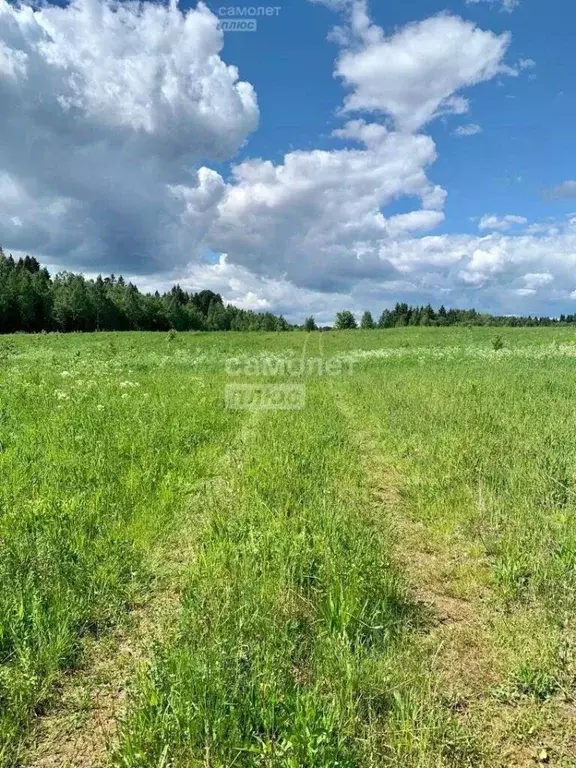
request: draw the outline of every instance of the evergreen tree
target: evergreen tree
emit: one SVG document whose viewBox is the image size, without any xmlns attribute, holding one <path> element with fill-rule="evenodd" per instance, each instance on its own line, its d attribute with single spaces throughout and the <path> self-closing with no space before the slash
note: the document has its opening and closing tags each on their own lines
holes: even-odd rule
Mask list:
<svg viewBox="0 0 576 768">
<path fill-rule="evenodd" d="M 269 312 L 258 313 L 224 304 L 221 296 L 208 289 L 192 295 L 177 285 L 164 294 L 142 294 L 135 285 L 126 282 L 122 276 L 98 276 L 94 281 L 81 275 L 63 271 L 52 278 L 34 257 L 26 256 L 17 260 L 0 248 L 0 333 L 52 331 L 139 330 L 166 331 L 170 329 L 200 331 L 212 330 L 229 331 L 243 331 L 262 330 L 271 332 L 292 330 L 292 326 L 282 317 Z M 407 325 L 427 325 L 546 326 L 576 323 L 576 314 L 563 314 L 558 319 L 546 317 L 500 317 L 478 312 L 474 309 L 447 309 L 442 305 L 437 312 L 429 305 L 412 307 L 405 303 L 397 303 L 393 309 L 383 309 L 378 322 L 379 329 Z M 338 312 L 335 327 L 345 329 L 357 328 L 356 320 L 350 311 Z M 361 323 L 362 328 L 374 328 L 371 312 L 364 312 Z M 317 330 L 314 318 L 309 316 L 303 325 L 306 330 Z"/>
<path fill-rule="evenodd" d="M 370 311 L 364 311 L 361 321 L 361 329 L 371 329 L 375 328 L 375 323 L 373 319 L 372 315 Z"/>
</svg>

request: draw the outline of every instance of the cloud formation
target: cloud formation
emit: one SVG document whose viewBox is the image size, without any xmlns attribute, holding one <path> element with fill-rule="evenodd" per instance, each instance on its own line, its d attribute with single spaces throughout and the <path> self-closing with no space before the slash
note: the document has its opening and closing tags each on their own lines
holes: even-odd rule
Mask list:
<svg viewBox="0 0 576 768">
<path fill-rule="evenodd" d="M 528 221 L 525 217 L 516 215 L 506 215 L 502 216 L 492 215 L 485 215 L 480 220 L 478 226 L 479 230 L 505 231 L 516 225 L 524 225 L 528 223 Z"/>
<path fill-rule="evenodd" d="M 460 137 L 467 137 L 477 135 L 482 133 L 482 127 L 475 123 L 471 123 L 459 126 L 453 131 L 453 135 Z"/>
<path fill-rule="evenodd" d="M 76 0 L 66 7 L 44 6 L 37 10 L 0 1 L 0 195 L 3 202 L 0 221 L 6 245 L 56 259 L 65 257 L 79 266 L 101 262 L 103 270 L 123 259 L 125 265 L 142 272 L 164 265 L 184 264 L 211 224 L 210 212 L 223 192 L 223 184 L 215 173 L 201 167 L 203 162 L 231 157 L 257 124 L 258 109 L 253 86 L 239 80 L 236 68 L 226 65 L 219 56 L 223 39 L 215 18 L 203 4 L 183 14 L 175 7 L 149 3 L 115 3 L 110 0 Z"/>
<path fill-rule="evenodd" d="M 208 237 L 209 246 L 214 250 L 229 253 L 231 259 L 259 274 L 286 277 L 297 285 L 325 290 L 347 289 L 352 281 L 394 272 L 381 256 L 382 244 L 394 238 L 432 229 L 442 221 L 445 192 L 428 180 L 424 169 L 436 159 L 434 143 L 429 137 L 391 132 L 381 125 L 352 120 L 336 133 L 336 137 L 360 143 L 361 147 L 329 151 L 295 152 L 286 155 L 282 164 L 276 165 L 264 160 L 249 160 L 233 168 L 233 177 L 218 208 L 218 216 Z M 420 198 L 422 209 L 386 218 L 380 209 L 402 194 Z"/>
<path fill-rule="evenodd" d="M 272 278 L 256 274 L 249 268 L 236 264 L 228 256 L 221 256 L 216 264 L 193 264 L 184 272 L 153 276 L 143 284 L 144 288 L 167 288 L 175 280 L 194 290 L 205 287 L 221 292 L 227 300 L 245 308 L 268 309 L 282 313 L 290 320 L 301 322 L 303 317 L 313 312 L 321 323 L 331 322 L 337 310 L 347 307 L 358 314 L 368 307 L 375 313 L 392 302 L 402 301 L 469 307 L 503 313 L 559 313 L 568 311 L 576 295 L 576 218 L 547 228 L 547 233 L 540 236 L 494 232 L 481 236 L 458 234 L 428 235 L 390 242 L 381 252 L 387 268 L 370 276 L 359 276 L 337 292 L 329 293 L 320 289 L 297 287 L 283 276 Z"/>
<path fill-rule="evenodd" d="M 290 152 L 278 166 L 264 160 L 250 160 L 232 168 L 232 178 L 218 207 L 218 215 L 207 238 L 211 249 L 227 253 L 230 259 L 257 274 L 286 279 L 305 289 L 344 292 L 361 280 L 398 281 L 401 277 L 388 257 L 389 250 L 410 237 L 429 232 L 444 221 L 443 208 L 446 192 L 427 178 L 426 169 L 437 159 L 433 140 L 417 131 L 439 113 L 467 111 L 467 103 L 457 91 L 503 72 L 508 36 L 485 32 L 455 16 L 442 15 L 405 27 L 389 37 L 370 20 L 365 0 L 321 0 L 330 7 L 343 12 L 345 24 L 332 35 L 342 48 L 334 69 L 348 88 L 342 111 L 381 113 L 390 123 L 352 119 L 333 135 L 349 144 L 345 149 Z M 386 218 L 385 207 L 401 197 L 420 198 L 420 208 Z"/>
<path fill-rule="evenodd" d="M 544 190 L 544 196 L 549 199 L 565 199 L 576 198 L 576 180 L 566 180 L 557 186 L 547 190 Z"/>
<path fill-rule="evenodd" d="M 446 192 L 430 177 L 437 149 L 424 127 L 438 115 L 467 113 L 466 89 L 500 75 L 515 75 L 531 66 L 524 59 L 511 68 L 504 63 L 510 36 L 486 31 L 451 14 L 438 15 L 387 34 L 370 20 L 365 0 L 322 0 L 345 15 L 343 24 L 333 37 L 340 43 L 334 71 L 346 88 L 342 111 L 346 118 L 331 138 L 330 149 L 288 152 L 280 163 L 256 157 L 232 165 L 227 181 L 209 165 L 232 157 L 258 124 L 256 92 L 221 58 L 222 38 L 216 17 L 202 4 L 184 14 L 174 5 L 115 3 L 110 0 L 77 0 L 65 7 L 44 6 L 37 10 L 0 1 L 0 226 L 5 247 L 90 272 L 121 271 L 144 287 L 161 287 L 177 280 L 194 287 L 210 287 L 241 306 L 279 311 L 294 319 L 312 310 L 326 321 L 336 308 L 375 309 L 387 298 L 484 305 L 514 312 L 514 302 L 561 299 L 576 289 L 576 222 L 531 225 L 520 235 L 508 235 L 512 227 L 529 223 L 521 216 L 484 216 L 478 224 L 482 235 L 432 234 L 443 221 Z M 551 192 L 557 197 L 576 195 L 576 182 L 567 181 Z M 472 136 L 482 129 L 470 122 L 455 129 L 456 136 Z M 214 264 L 202 263 L 201 253 L 208 247 L 220 255 Z M 387 213 L 387 207 L 400 199 L 403 212 Z"/>
<path fill-rule="evenodd" d="M 474 4 L 483 3 L 489 3 L 493 5 L 498 5 L 500 11 L 511 13 L 515 9 L 520 6 L 521 0 L 466 0 L 466 3 L 470 5 Z"/>
<path fill-rule="evenodd" d="M 371 22 L 364 2 L 357 2 L 353 5 L 348 39 L 343 35 L 344 49 L 336 62 L 336 73 L 349 91 L 344 104 L 344 111 L 366 111 L 388 115 L 399 130 L 416 131 L 434 118 L 444 114 L 465 114 L 469 108 L 468 100 L 459 94 L 464 89 L 502 74 L 510 74 L 510 68 L 505 66 L 504 59 L 510 40 L 509 34 L 496 35 L 454 15 L 443 14 L 410 24 L 389 36 Z"/>
</svg>

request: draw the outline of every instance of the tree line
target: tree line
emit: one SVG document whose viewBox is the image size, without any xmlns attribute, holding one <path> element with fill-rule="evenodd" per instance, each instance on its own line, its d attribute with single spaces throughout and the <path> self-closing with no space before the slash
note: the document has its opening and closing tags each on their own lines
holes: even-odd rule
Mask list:
<svg viewBox="0 0 576 768">
<path fill-rule="evenodd" d="M 354 329 L 360 327 L 364 329 L 386 329 L 407 326 L 507 326 L 512 327 L 549 326 L 557 324 L 569 324 L 576 323 L 576 314 L 563 314 L 558 318 L 527 316 L 499 316 L 478 312 L 474 309 L 447 309 L 442 305 L 437 311 L 429 304 L 425 306 L 410 306 L 405 303 L 396 303 L 394 309 L 384 309 L 377 322 L 370 311 L 364 311 L 359 325 L 352 311 L 346 311 L 338 312 L 335 319 L 334 328 L 341 330 Z M 320 330 L 312 316 L 305 320 L 304 328 L 309 331 Z"/>
<path fill-rule="evenodd" d="M 0 247 L 0 333 L 53 331 L 72 332 L 142 330 L 156 331 L 179 330 L 285 331 L 293 328 L 283 317 L 267 312 L 258 313 L 237 308 L 230 304 L 225 305 L 220 294 L 205 290 L 190 294 L 177 285 L 166 293 L 142 294 L 134 284 L 113 275 L 88 280 L 81 274 L 61 272 L 52 277 L 35 258 L 27 256 L 16 261 L 11 255 L 6 256 Z"/>
<path fill-rule="evenodd" d="M 113 275 L 87 280 L 83 275 L 64 271 L 53 276 L 34 258 L 29 256 L 16 260 L 10 255 L 6 255 L 0 246 L 0 333 L 54 331 L 73 332 L 141 330 L 158 331 L 178 330 L 215 331 L 288 331 L 299 327 L 309 331 L 321 330 L 312 316 L 307 318 L 302 326 L 291 325 L 282 317 L 269 312 L 255 312 L 224 303 L 220 294 L 207 290 L 189 293 L 176 284 L 166 293 L 141 293 L 135 285 Z M 474 309 L 447 309 L 443 306 L 436 310 L 429 304 L 425 306 L 411 306 L 405 303 L 397 303 L 393 309 L 384 309 L 376 321 L 370 311 L 365 311 L 359 324 L 351 311 L 337 312 L 334 325 L 335 329 L 385 329 L 406 326 L 451 326 L 455 325 L 496 326 L 545 326 L 576 323 L 576 314 L 563 314 L 558 318 L 527 316 L 499 316 L 478 312 Z"/>
</svg>

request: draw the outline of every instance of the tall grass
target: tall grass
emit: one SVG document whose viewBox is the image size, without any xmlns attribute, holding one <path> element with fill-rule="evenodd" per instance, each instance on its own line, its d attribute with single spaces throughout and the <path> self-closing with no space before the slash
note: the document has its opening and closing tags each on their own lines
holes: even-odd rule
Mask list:
<svg viewBox="0 0 576 768">
<path fill-rule="evenodd" d="M 342 423 L 323 389 L 312 383 L 308 387 L 309 409 L 298 414 L 258 414 L 239 442 L 232 447 L 222 485 L 207 502 L 205 527 L 200 554 L 184 599 L 179 637 L 160 649 L 136 687 L 131 712 L 123 727 L 115 764 L 135 768 L 160 765 L 187 766 L 272 765 L 277 766 L 442 765 L 469 764 L 470 745 L 448 713 L 439 706 L 420 667 L 413 644 L 419 615 L 392 563 L 386 529 L 371 515 L 362 473 Z"/>
<path fill-rule="evenodd" d="M 131 689 L 129 710 L 109 759 L 116 765 L 134 768 L 153 766 L 435 766 L 500 765 L 492 750 L 478 748 L 478 737 L 489 742 L 493 712 L 527 699 L 537 710 L 573 698 L 576 565 L 574 360 L 571 329 L 502 329 L 503 349 L 492 349 L 492 329 L 405 329 L 317 334 L 105 334 L 0 338 L 0 764 L 10 766 L 21 760 L 31 720 L 51 706 L 62 671 L 78 663 L 86 634 L 97 636 L 117 624 L 155 578 L 154 553 L 181 538 L 183 557 L 190 559 L 178 630 L 162 641 Z M 476 715 L 463 717 L 437 667 L 427 619 L 397 564 L 403 547 L 393 515 L 418 522 L 426 549 L 452 554 L 458 569 L 445 577 L 464 599 L 478 595 L 499 683 L 463 703 Z M 307 355 L 343 356 L 353 361 L 353 376 L 306 378 L 307 404 L 304 411 L 245 414 L 224 409 L 225 360 L 234 356 L 301 356 L 305 342 Z M 389 466 L 399 483 L 395 514 L 370 494 L 382 466 Z M 540 727 L 516 714 L 517 730 L 527 734 Z"/>
<path fill-rule="evenodd" d="M 236 422 L 213 405 L 214 394 L 173 365 L 165 365 L 160 375 L 156 366 L 146 363 L 120 339 L 110 338 L 89 354 L 78 340 L 36 339 L 18 339 L 23 355 L 14 344 L 4 356 L 0 377 L 0 765 L 17 763 L 30 719 L 43 709 L 61 670 L 75 664 L 85 634 L 96 635 L 118 622 L 136 595 L 142 593 L 149 577 L 146 555 L 155 542 L 177 530 L 179 513 L 195 480 L 211 471 L 213 452 Z"/>
<path fill-rule="evenodd" d="M 525 335 L 508 334 L 505 349 L 494 353 L 487 338 L 475 343 L 475 355 L 443 354 L 444 347 L 439 343 L 434 358 L 424 351 L 393 358 L 368 357 L 357 365 L 355 378 L 341 381 L 340 395 L 346 399 L 358 431 L 369 436 L 378 452 L 401 480 L 401 514 L 419 525 L 421 548 L 441 553 L 447 594 L 471 603 L 480 616 L 473 654 L 485 654 L 484 665 L 492 665 L 489 684 L 481 679 L 456 682 L 460 701 L 474 727 L 493 751 L 493 765 L 507 765 L 498 738 L 528 750 L 537 759 L 542 744 L 557 744 L 544 754 L 555 755 L 557 765 L 572 765 L 576 755 L 568 743 L 572 727 L 565 703 L 573 701 L 576 675 L 575 637 L 576 581 L 576 412 L 574 408 L 574 360 L 561 349 L 554 351 L 554 334 L 532 335 L 521 356 L 513 353 L 527 341 Z M 460 658 L 457 662 L 473 679 L 475 659 Z M 509 349 L 509 357 L 497 357 Z M 418 350 L 426 349 L 419 338 Z"/>
</svg>

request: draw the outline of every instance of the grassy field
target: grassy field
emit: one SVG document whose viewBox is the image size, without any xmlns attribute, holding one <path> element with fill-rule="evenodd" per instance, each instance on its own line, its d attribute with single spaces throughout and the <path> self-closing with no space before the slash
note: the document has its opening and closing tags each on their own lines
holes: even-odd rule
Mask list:
<svg viewBox="0 0 576 768">
<path fill-rule="evenodd" d="M 424 329 L 268 334 L 92 334 L 0 337 L 0 765 L 156 768 L 271 766 L 280 768 L 576 765 L 576 336 L 571 329 Z"/>
</svg>

